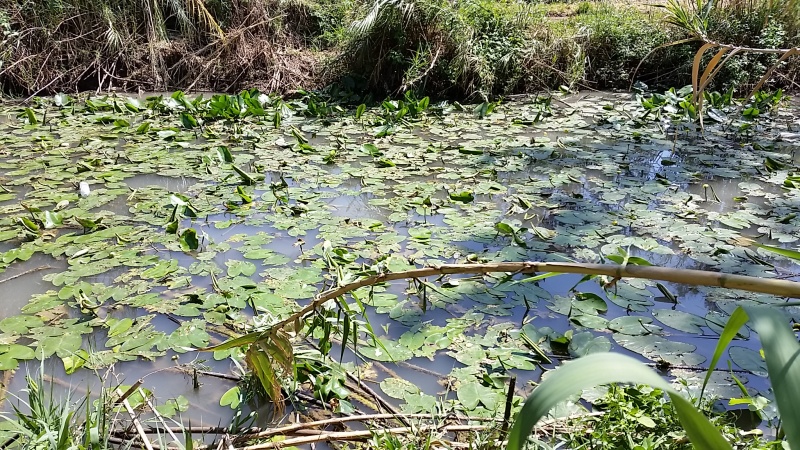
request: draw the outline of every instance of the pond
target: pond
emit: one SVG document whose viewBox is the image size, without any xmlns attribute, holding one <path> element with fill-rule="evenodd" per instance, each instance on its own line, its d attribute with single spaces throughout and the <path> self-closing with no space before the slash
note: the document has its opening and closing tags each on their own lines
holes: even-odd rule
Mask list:
<svg viewBox="0 0 800 450">
<path fill-rule="evenodd" d="M 800 135 L 792 106 L 742 125 L 741 121 L 697 125 L 643 117 L 645 111 L 630 94 L 584 93 L 556 98 L 527 97 L 486 109 L 443 103 L 401 118 L 391 106 L 311 114 L 307 102 L 272 102 L 281 114 L 212 116 L 182 96 L 132 100 L 126 97 L 42 99 L 34 108 L 0 105 L 0 246 L 4 301 L 0 311 L 0 366 L 10 381 L 6 395 L 20 395 L 26 373 L 44 372 L 62 388 L 96 396 L 100 386 L 130 385 L 141 378 L 163 413 L 194 425 L 227 425 L 235 413 L 219 400 L 235 383 L 214 374 L 242 375 L 243 363 L 237 350 L 197 352 L 248 330 L 284 319 L 337 280 L 336 267 L 351 274 L 453 263 L 516 261 L 611 262 L 616 257 L 637 257 L 656 265 L 797 280 L 796 267 L 788 260 L 741 243 L 742 236 L 786 248 L 796 248 L 800 191 L 792 181 Z M 737 304 L 785 302 L 771 295 L 630 279 L 611 281 L 563 275 L 526 283 L 521 275 L 490 274 L 485 276 L 455 275 L 424 281 L 394 282 L 356 291 L 378 343 L 358 329 L 358 347 L 340 352 L 341 334 L 330 354 L 406 412 L 428 412 L 441 406 L 473 416 L 501 415 L 508 375 L 516 376 L 517 395 L 524 397 L 543 373 L 568 359 L 606 350 L 633 354 L 697 390 L 722 328 Z M 739 379 L 768 399 L 770 395 L 755 333 L 744 330 L 727 355 Z M 713 393 L 725 399 L 742 395 L 727 370 L 715 372 Z M 318 327 L 308 341 L 318 345 L 323 332 Z M 800 308 L 786 308 L 793 321 L 800 319 Z M 271 419 L 265 412 L 256 425 Z"/>
</svg>

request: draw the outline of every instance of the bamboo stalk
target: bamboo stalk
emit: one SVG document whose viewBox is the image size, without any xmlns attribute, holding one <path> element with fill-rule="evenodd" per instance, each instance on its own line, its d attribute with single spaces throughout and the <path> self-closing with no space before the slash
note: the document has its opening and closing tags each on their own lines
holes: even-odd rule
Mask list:
<svg viewBox="0 0 800 450">
<path fill-rule="evenodd" d="M 277 323 L 273 328 L 282 328 L 301 319 L 327 301 L 341 296 L 360 288 L 394 280 L 431 277 L 452 274 L 480 274 L 505 272 L 529 274 L 551 272 L 609 276 L 615 278 L 638 278 L 672 282 L 689 285 L 718 287 L 770 294 L 786 297 L 800 298 L 800 283 L 786 280 L 760 278 L 756 277 L 690 269 L 683 269 L 652 266 L 549 262 L 501 262 L 480 264 L 444 264 L 405 271 L 379 274 L 322 292 L 309 304 L 288 318 Z"/>
</svg>

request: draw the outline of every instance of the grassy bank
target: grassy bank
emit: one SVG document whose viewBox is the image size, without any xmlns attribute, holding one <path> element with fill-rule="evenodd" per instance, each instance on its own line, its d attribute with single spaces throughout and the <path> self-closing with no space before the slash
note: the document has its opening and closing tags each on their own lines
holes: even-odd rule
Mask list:
<svg viewBox="0 0 800 450">
<path fill-rule="evenodd" d="M 661 49 L 645 61 L 634 78 L 635 66 L 653 49 L 686 36 L 680 30 L 665 25 L 663 10 L 640 3 L 572 2 L 567 3 L 473 0 L 143 0 L 0 0 L 0 86 L 5 94 L 26 95 L 114 88 L 127 91 L 199 90 L 236 91 L 249 86 L 276 92 L 337 84 L 352 92 L 386 95 L 413 89 L 438 97 L 465 98 L 530 92 L 562 85 L 603 89 L 628 87 L 633 80 L 659 87 L 687 84 L 693 55 L 698 46 L 690 44 Z M 710 21 L 715 37 L 724 42 L 756 46 L 785 47 L 796 41 L 798 16 L 767 0 L 731 0 L 717 5 Z M 769 55 L 740 57 L 726 66 L 720 78 L 734 88 L 752 83 L 771 62 Z M 797 67 L 791 64 L 775 82 L 791 86 Z"/>
</svg>

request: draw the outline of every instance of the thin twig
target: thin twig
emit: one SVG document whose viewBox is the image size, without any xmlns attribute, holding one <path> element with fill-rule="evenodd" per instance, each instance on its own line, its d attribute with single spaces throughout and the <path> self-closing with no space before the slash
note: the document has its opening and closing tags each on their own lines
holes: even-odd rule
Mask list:
<svg viewBox="0 0 800 450">
<path fill-rule="evenodd" d="M 141 378 L 123 393 L 120 394 L 120 398 L 119 398 L 112 404 L 117 405 L 125 401 L 131 395 L 143 384 L 143 380 Z M 120 390 L 117 387 L 118 394 Z"/>
<path fill-rule="evenodd" d="M 299 423 L 262 431 L 255 433 L 247 433 L 238 435 L 235 440 L 247 440 L 270 437 L 278 435 L 285 435 L 293 433 L 299 430 L 306 429 L 313 427 L 319 427 L 350 422 L 363 422 L 367 421 L 395 419 L 402 417 L 406 419 L 412 419 L 416 418 L 423 419 L 450 418 L 461 421 L 499 422 L 499 419 L 478 417 L 448 416 L 429 414 L 390 414 L 383 413 L 379 414 L 359 415 L 353 416 L 339 417 L 321 420 L 311 422 Z"/>
<path fill-rule="evenodd" d="M 180 441 L 178 438 L 170 428 L 163 417 L 156 409 L 143 389 L 140 387 L 138 390 L 139 393 L 143 398 L 148 406 L 151 410 L 155 416 L 162 424 L 167 432 L 173 440 L 173 442 L 180 443 Z"/>
<path fill-rule="evenodd" d="M 139 435 L 141 439 L 143 444 L 147 450 L 155 450 L 153 446 L 148 439 L 146 434 L 135 412 L 126 398 L 123 397 L 124 395 L 118 387 L 116 390 L 117 394 L 121 396 L 123 405 L 130 416 L 133 422 L 133 424 Z"/>
<path fill-rule="evenodd" d="M 208 434 L 223 434 L 228 432 L 231 430 L 227 427 L 209 426 L 196 426 L 192 427 L 184 426 L 168 426 L 164 427 L 160 426 L 149 426 L 143 430 L 147 434 L 157 434 L 167 432 L 183 432 L 185 431 L 193 433 Z M 116 435 L 127 436 L 131 434 L 131 432 L 127 430 L 113 430 L 111 433 Z M 251 433 L 261 431 L 257 428 L 247 430 Z"/>
<path fill-rule="evenodd" d="M 438 379 L 442 379 L 447 378 L 442 374 L 434 371 L 405 361 L 397 361 L 396 364 L 401 367 L 408 368 L 417 371 L 426 375 L 437 377 Z"/>
<path fill-rule="evenodd" d="M 358 386 L 368 394 L 373 397 L 378 404 L 393 415 L 405 426 L 410 426 L 410 424 L 402 417 L 397 409 L 360 379 L 360 378 L 347 371 L 347 376 L 358 384 Z"/>
<path fill-rule="evenodd" d="M 359 440 L 365 439 L 373 436 L 376 431 L 367 430 L 363 431 L 335 432 L 322 432 L 318 435 L 312 436 L 308 436 L 286 439 L 281 441 L 264 443 L 240 448 L 239 450 L 263 450 L 288 446 L 307 444 L 326 441 L 336 441 Z M 381 433 L 394 434 L 419 433 L 429 431 L 451 432 L 466 431 L 478 431 L 487 429 L 487 425 L 453 425 L 441 427 L 426 426 L 418 427 L 399 427 L 377 430 Z"/>
<path fill-rule="evenodd" d="M 48 265 L 45 265 L 34 268 L 28 270 L 1 280 L 0 279 L 0 284 L 7 282 L 26 275 L 39 271 L 44 270 L 53 269 L 54 267 Z"/>
</svg>

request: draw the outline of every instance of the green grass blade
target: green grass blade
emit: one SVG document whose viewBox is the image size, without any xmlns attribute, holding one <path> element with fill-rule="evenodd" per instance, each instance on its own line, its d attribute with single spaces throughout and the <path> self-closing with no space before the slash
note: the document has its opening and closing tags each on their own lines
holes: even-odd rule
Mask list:
<svg viewBox="0 0 800 450">
<path fill-rule="evenodd" d="M 549 273 L 545 273 L 531 277 L 526 278 L 515 282 L 514 284 L 533 282 L 548 278 L 555 276 L 564 275 L 564 273 L 548 272 Z"/>
<path fill-rule="evenodd" d="M 727 347 L 736 336 L 741 328 L 749 319 L 747 312 L 740 307 L 737 307 L 725 326 L 721 334 L 716 347 L 701 389 L 700 398 L 702 398 L 706 387 L 715 368 L 719 360 Z"/>
<path fill-rule="evenodd" d="M 757 332 L 761 341 L 771 385 L 775 393 L 775 397 L 782 422 L 787 425 L 784 429 L 791 448 L 800 449 L 800 420 L 800 345 L 788 324 L 787 317 L 775 309 L 763 307 L 746 307 L 747 312 L 752 319 L 754 328 Z"/>
<path fill-rule="evenodd" d="M 730 445 L 709 421 L 687 400 L 674 390 L 668 383 L 652 370 L 634 358 L 614 353 L 596 353 L 565 364 L 538 386 L 524 404 L 509 435 L 507 450 L 521 450 L 537 422 L 542 418 L 555 406 L 581 390 L 608 383 L 637 383 L 646 384 L 662 389 L 669 394 L 679 415 L 680 420 L 695 448 L 706 450 L 731 450 Z"/>
<path fill-rule="evenodd" d="M 796 260 L 800 260 L 800 252 L 792 250 L 777 247 L 755 243 L 752 245 L 763 249 L 780 255 L 788 258 Z"/>
<path fill-rule="evenodd" d="M 218 351 L 225 350 L 251 344 L 268 335 L 265 331 L 256 331 L 244 335 L 224 342 L 220 344 L 198 349 L 200 351 Z"/>
</svg>

